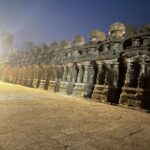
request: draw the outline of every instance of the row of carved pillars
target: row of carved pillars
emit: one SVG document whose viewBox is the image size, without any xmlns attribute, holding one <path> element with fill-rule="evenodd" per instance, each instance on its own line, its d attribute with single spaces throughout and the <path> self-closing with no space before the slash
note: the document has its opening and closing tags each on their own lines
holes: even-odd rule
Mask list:
<svg viewBox="0 0 150 150">
<path fill-rule="evenodd" d="M 150 96 L 150 65 L 149 63 L 144 60 L 146 60 L 144 56 L 140 56 L 140 59 L 137 61 L 134 57 L 132 58 L 126 58 L 126 73 L 124 85 L 122 89 L 122 93 L 120 98 L 120 102 L 121 104 L 125 104 L 131 106 L 137 107 L 150 109 L 150 100 L 149 102 Z"/>
<path fill-rule="evenodd" d="M 94 84 L 98 84 L 114 86 L 115 87 L 117 86 L 118 78 L 118 64 L 117 60 L 113 61 L 107 61 L 107 64 L 104 62 L 99 61 L 95 62 L 90 62 L 74 63 L 70 63 L 63 66 L 63 73 L 61 81 L 63 82 L 72 83 L 80 83 L 86 85 L 87 91 L 88 91 L 86 96 L 89 97 L 91 97 L 92 92 Z"/>
<path fill-rule="evenodd" d="M 140 62 L 133 61 L 135 60 L 131 58 L 127 58 L 129 59 L 126 59 L 127 67 L 127 69 L 125 81 L 125 86 L 127 87 L 142 88 L 150 88 L 149 78 L 150 72 L 150 67 L 149 63 L 144 62 L 144 60 Z M 145 83 L 146 78 L 147 80 Z"/>
<path fill-rule="evenodd" d="M 119 71 L 118 63 L 115 59 L 115 61 L 111 61 L 107 60 L 108 61 L 98 61 L 96 62 L 97 66 L 97 75 L 95 74 L 94 65 L 89 62 L 77 63 L 75 64 L 71 63 L 66 65 L 48 68 L 48 67 L 43 68 L 41 67 L 36 66 L 20 67 L 12 67 L 6 66 L 3 70 L 2 76 L 6 76 L 14 78 L 32 78 L 36 79 L 40 77 L 42 80 L 46 80 L 48 78 L 51 80 L 56 80 L 58 79 L 65 82 L 81 83 L 85 83 L 87 84 L 90 80 L 89 81 L 91 75 L 91 79 L 92 77 L 97 76 L 96 80 L 96 84 L 100 85 L 107 84 L 105 85 L 117 86 Z M 142 82 L 143 84 L 142 79 L 149 75 L 148 64 L 149 63 L 143 62 L 145 61 L 138 63 L 134 63 L 134 60 L 130 58 L 127 59 L 126 60 L 127 68 L 125 82 L 125 86 L 130 87 L 137 87 L 144 88 Z M 139 81 L 136 83 L 133 81 L 135 80 Z M 137 66 L 137 69 L 133 68 Z M 134 76 L 138 75 L 137 76 L 137 77 Z"/>
<path fill-rule="evenodd" d="M 93 93 L 94 86 L 97 85 L 102 85 L 103 87 L 103 92 L 107 94 L 111 88 L 117 88 L 121 91 L 121 87 L 126 88 L 130 87 L 136 89 L 136 95 L 140 95 L 142 91 L 138 89 L 150 89 L 150 67 L 149 63 L 145 62 L 143 57 L 143 61 L 137 61 L 136 62 L 134 58 L 126 58 L 124 63 L 126 66 L 124 73 L 125 74 L 120 73 L 121 68 L 120 63 L 117 59 L 92 62 L 70 63 L 66 64 L 66 65 L 48 66 L 44 67 L 38 66 L 16 67 L 7 66 L 4 68 L 2 76 L 6 76 L 10 78 L 13 82 L 17 82 L 18 79 L 31 79 L 47 80 L 47 82 L 52 81 L 56 81 L 69 83 L 73 85 L 73 89 L 76 85 L 74 84 L 79 83 L 85 85 L 85 96 L 87 97 L 91 97 Z M 120 80 L 122 80 L 122 85 L 119 85 Z M 118 90 L 119 97 L 121 93 L 120 94 Z M 72 95 L 73 91 L 71 91 Z"/>
</svg>

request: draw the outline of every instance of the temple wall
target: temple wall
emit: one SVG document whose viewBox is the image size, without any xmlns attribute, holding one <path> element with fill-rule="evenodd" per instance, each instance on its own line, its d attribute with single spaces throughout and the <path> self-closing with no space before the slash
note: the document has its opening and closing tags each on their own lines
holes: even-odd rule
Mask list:
<svg viewBox="0 0 150 150">
<path fill-rule="evenodd" d="M 72 47 L 69 41 L 63 40 L 59 45 L 55 42 L 50 45 L 49 50 L 43 47 L 28 53 L 23 53 L 20 59 L 20 52 L 13 51 L 9 58 L 9 62 L 3 65 L 3 69 L 1 75 L 1 80 L 30 87 L 44 89 L 49 91 L 58 92 L 75 96 L 80 97 L 95 99 L 96 101 L 106 103 L 118 105 L 125 105 L 131 107 L 143 109 L 150 109 L 150 28 L 148 25 L 143 27 L 142 29 L 128 33 L 125 25 L 120 23 L 115 23 L 110 26 L 108 37 L 102 32 L 94 29 L 89 35 L 91 40 L 87 43 L 84 43 L 84 38 L 81 36 L 75 36 Z M 17 55 L 19 56 L 17 60 Z"/>
</svg>

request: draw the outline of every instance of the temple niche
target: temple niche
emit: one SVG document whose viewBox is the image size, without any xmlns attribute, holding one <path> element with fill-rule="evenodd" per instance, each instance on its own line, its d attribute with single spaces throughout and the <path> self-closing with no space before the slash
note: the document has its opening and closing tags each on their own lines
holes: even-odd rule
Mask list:
<svg viewBox="0 0 150 150">
<path fill-rule="evenodd" d="M 35 47 L 31 51 L 12 50 L 9 55 L 9 61 L 3 65 L 3 70 L 1 74 L 1 80 L 30 87 L 44 89 L 49 91 L 58 92 L 84 98 L 91 99 L 104 103 L 119 105 L 143 109 L 150 109 L 150 33 L 150 25 L 148 24 L 140 28 L 135 28 L 119 22 L 116 22 L 111 25 L 107 34 L 97 29 L 92 30 L 89 34 L 89 41 L 85 43 L 84 37 L 80 35 L 75 35 L 72 43 L 68 40 L 62 40 L 60 43 L 54 42 L 48 46 L 45 44 Z"/>
</svg>

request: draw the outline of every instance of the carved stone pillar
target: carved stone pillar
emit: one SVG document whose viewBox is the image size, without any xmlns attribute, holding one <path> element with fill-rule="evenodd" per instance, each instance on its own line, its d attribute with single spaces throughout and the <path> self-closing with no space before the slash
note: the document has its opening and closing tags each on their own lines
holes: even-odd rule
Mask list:
<svg viewBox="0 0 150 150">
<path fill-rule="evenodd" d="M 55 73 L 55 79 L 54 92 L 59 92 L 60 82 L 61 78 L 60 77 L 60 66 L 58 65 L 54 67 L 56 68 L 54 69 Z"/>
<path fill-rule="evenodd" d="M 89 62 L 85 62 L 83 63 L 85 71 L 84 72 L 83 82 L 84 84 L 84 95 L 82 96 L 89 98 L 91 97 L 94 84 L 95 72 L 93 67 L 91 63 Z"/>
<path fill-rule="evenodd" d="M 146 63 L 145 62 L 141 62 L 140 64 L 141 68 L 140 66 L 140 71 L 138 79 L 138 88 L 144 88 L 144 84 L 146 75 Z"/>
<path fill-rule="evenodd" d="M 85 84 L 83 83 L 84 71 L 84 67 L 82 63 L 78 63 L 77 66 L 78 64 L 79 73 L 78 71 L 77 82 L 75 84 L 73 91 L 73 93 L 74 95 L 79 97 L 83 97 L 84 88 Z"/>
<path fill-rule="evenodd" d="M 33 71 L 33 67 L 32 66 L 28 66 L 28 73 L 26 81 L 26 86 L 31 87 L 32 87 L 33 75 L 32 77 Z"/>
<path fill-rule="evenodd" d="M 92 90 L 91 92 L 92 89 L 93 91 L 93 84 L 95 72 L 93 68 L 93 67 L 90 62 L 81 62 L 83 63 L 78 63 L 79 72 L 78 75 L 77 79 L 77 83 L 75 83 L 74 91 L 74 95 L 81 97 L 90 97 L 91 95 Z"/>
<path fill-rule="evenodd" d="M 119 72 L 118 65 L 119 65 L 117 61 L 118 60 L 110 60 L 106 61 L 107 65 L 106 64 L 107 68 L 105 80 L 105 84 L 109 85 L 107 86 L 117 87 L 118 82 Z"/>
<path fill-rule="evenodd" d="M 66 82 L 67 80 L 67 66 L 64 65 L 63 68 L 64 69 L 63 76 L 63 82 Z"/>
<path fill-rule="evenodd" d="M 112 65 L 114 73 L 113 86 L 116 87 L 118 86 L 118 82 L 119 74 L 119 70 L 118 66 L 119 66 L 118 62 L 115 62 L 115 64 L 113 64 L 113 67 Z"/>
<path fill-rule="evenodd" d="M 127 70 L 125 80 L 125 85 L 127 88 L 130 84 L 130 77 L 131 73 L 132 65 L 133 60 L 131 58 L 127 58 L 126 60 L 127 66 Z"/>
<path fill-rule="evenodd" d="M 66 94 L 67 86 L 68 72 L 68 67 L 65 65 L 63 65 L 63 79 L 60 86 L 60 90 L 59 91 L 65 94 Z"/>
<path fill-rule="evenodd" d="M 68 68 L 67 79 L 68 82 L 71 82 L 72 78 L 72 69 L 73 65 L 74 64 L 71 63 L 67 64 Z"/>
<path fill-rule="evenodd" d="M 49 83 L 48 74 L 48 66 L 44 65 L 41 67 L 41 76 L 39 88 L 42 89 L 47 90 L 48 88 L 48 83 L 49 85 L 48 81 Z"/>
<path fill-rule="evenodd" d="M 147 72 L 146 73 L 148 81 L 147 82 L 147 86 L 149 90 L 150 88 L 150 64 L 149 62 L 146 66 Z"/>
<path fill-rule="evenodd" d="M 103 63 L 102 61 L 98 61 L 96 62 L 98 66 L 98 70 L 96 80 L 96 84 L 94 86 L 93 95 L 92 93 L 92 98 L 96 100 L 96 101 L 100 101 L 104 100 L 106 96 L 103 95 L 104 86 L 105 78 L 106 70 L 104 70 Z"/>
<path fill-rule="evenodd" d="M 138 85 L 136 95 L 136 97 L 140 97 L 138 98 L 142 99 L 145 97 L 142 98 L 142 94 L 144 96 L 143 91 L 145 93 L 147 89 L 145 88 L 148 88 L 144 86 L 147 84 L 145 83 L 149 81 L 144 80 L 146 79 L 146 73 L 147 75 L 146 68 L 147 65 L 144 61 L 140 63 L 140 71 L 138 79 Z"/>
<path fill-rule="evenodd" d="M 39 83 L 40 74 L 40 70 L 39 66 L 36 65 L 35 68 L 35 70 L 33 82 L 32 86 L 35 88 L 37 88 Z"/>
<path fill-rule="evenodd" d="M 91 66 L 90 62 L 85 62 L 83 63 L 84 67 L 85 71 L 84 69 L 83 83 L 86 84 L 88 83 L 89 76 L 88 71 L 92 66 Z"/>
<path fill-rule="evenodd" d="M 55 67 L 53 65 L 51 68 L 51 75 L 52 73 L 51 77 L 51 81 L 55 81 L 56 76 L 55 78 L 56 74 Z"/>
<path fill-rule="evenodd" d="M 74 82 L 75 78 L 74 80 L 73 69 L 74 71 L 73 66 L 74 68 L 73 63 L 69 63 L 68 65 L 67 63 L 68 68 L 68 72 L 67 81 L 68 81 L 67 86 L 67 94 L 72 94 L 74 86 L 74 83 L 75 81 Z"/>
<path fill-rule="evenodd" d="M 118 103 L 119 99 L 119 95 L 120 97 L 119 92 L 118 83 L 119 73 L 118 64 L 119 66 L 117 59 L 112 59 L 114 60 L 107 60 L 105 61 L 106 67 L 105 84 L 104 82 L 103 95 L 104 95 L 102 100 L 100 101 L 105 102 L 114 103 Z"/>
<path fill-rule="evenodd" d="M 76 65 L 78 65 L 79 71 L 77 79 L 77 83 L 82 83 L 83 82 L 83 78 L 84 72 L 83 65 L 79 63 Z"/>
<path fill-rule="evenodd" d="M 88 79 L 86 84 L 88 85 L 85 85 L 84 93 L 84 97 L 91 98 L 93 91 L 95 79 L 95 73 L 94 66 L 93 65 L 89 65 L 88 68 L 87 77 Z"/>
<path fill-rule="evenodd" d="M 76 83 L 78 74 L 78 69 L 76 64 L 75 63 L 72 67 L 72 81 L 70 82 L 75 83 Z"/>
<path fill-rule="evenodd" d="M 103 67 L 103 63 L 100 61 L 95 62 L 97 63 L 98 67 L 98 71 L 96 80 L 96 84 L 98 85 L 102 84 L 101 85 L 104 83 L 103 74 L 104 72 Z"/>
<path fill-rule="evenodd" d="M 23 73 L 23 77 L 21 83 L 21 85 L 25 85 L 26 76 L 27 72 L 26 70 L 27 70 L 26 66 L 24 66 Z"/>
<path fill-rule="evenodd" d="M 133 58 L 128 58 L 126 59 L 127 65 L 127 70 L 126 75 L 124 88 L 123 86 L 122 91 L 119 102 L 120 104 L 127 105 L 133 107 L 141 108 L 142 106 L 142 100 L 143 90 L 142 88 L 144 81 L 143 81 L 145 77 L 144 78 L 145 74 L 145 63 L 141 63 L 140 66 L 140 74 L 138 70 L 135 72 L 136 67 L 132 65 L 134 64 L 133 62 Z M 138 76 L 138 85 L 134 84 L 133 85 L 133 80 L 135 83 L 135 78 L 137 78 Z M 139 66 L 139 63 L 138 64 Z"/>
<path fill-rule="evenodd" d="M 52 64 L 50 67 L 50 74 L 49 81 L 48 90 L 50 91 L 54 91 L 55 83 L 56 75 L 55 66 Z"/>
</svg>

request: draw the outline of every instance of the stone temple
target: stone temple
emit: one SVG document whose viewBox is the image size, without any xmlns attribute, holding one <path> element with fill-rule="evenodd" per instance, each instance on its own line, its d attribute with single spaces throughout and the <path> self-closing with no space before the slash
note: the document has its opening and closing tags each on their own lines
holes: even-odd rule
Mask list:
<svg viewBox="0 0 150 150">
<path fill-rule="evenodd" d="M 108 35 L 96 29 L 89 33 L 89 42 L 85 43 L 84 37 L 80 35 L 75 36 L 72 44 L 67 40 L 62 40 L 60 44 L 56 42 L 51 43 L 50 46 L 43 45 L 40 47 L 35 47 L 30 51 L 21 51 L 14 49 L 9 53 L 8 60 L 4 62 L 1 67 L 2 69 L 0 76 L 2 81 L 18 84 L 25 86 L 58 92 L 84 98 L 95 100 L 99 102 L 119 105 L 142 109 L 146 109 L 150 110 L 150 24 L 146 25 L 139 29 L 117 22 L 110 26 Z"/>
</svg>

